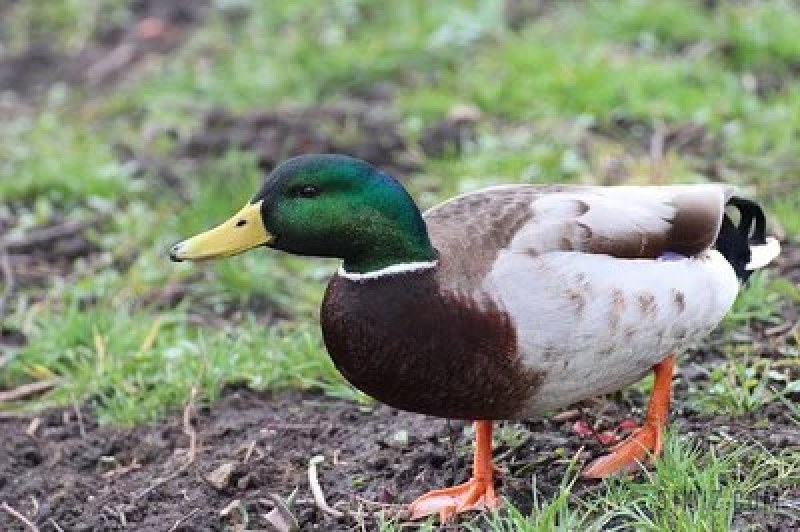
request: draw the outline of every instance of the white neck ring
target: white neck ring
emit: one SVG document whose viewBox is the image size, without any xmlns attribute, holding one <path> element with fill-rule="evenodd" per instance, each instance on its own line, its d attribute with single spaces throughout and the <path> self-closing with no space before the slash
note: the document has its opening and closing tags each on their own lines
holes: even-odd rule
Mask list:
<svg viewBox="0 0 800 532">
<path fill-rule="evenodd" d="M 437 260 L 432 261 L 423 261 L 395 264 L 376 270 L 363 273 L 347 272 L 342 265 L 339 269 L 338 275 L 347 279 L 354 281 L 364 281 L 386 277 L 406 273 L 421 271 L 435 268 L 438 264 Z"/>
</svg>

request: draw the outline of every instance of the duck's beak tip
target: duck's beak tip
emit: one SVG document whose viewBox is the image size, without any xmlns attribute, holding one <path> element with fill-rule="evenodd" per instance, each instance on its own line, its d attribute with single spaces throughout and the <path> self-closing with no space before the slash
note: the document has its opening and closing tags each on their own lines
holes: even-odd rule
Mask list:
<svg viewBox="0 0 800 532">
<path fill-rule="evenodd" d="M 182 246 L 183 242 L 179 242 L 171 247 L 169 251 L 169 257 L 172 262 L 182 262 L 185 260 L 181 256 Z"/>
</svg>

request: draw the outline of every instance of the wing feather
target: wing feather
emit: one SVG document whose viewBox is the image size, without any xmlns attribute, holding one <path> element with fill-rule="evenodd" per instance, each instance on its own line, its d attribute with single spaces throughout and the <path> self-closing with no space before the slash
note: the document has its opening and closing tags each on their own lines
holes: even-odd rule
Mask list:
<svg viewBox="0 0 800 532">
<path fill-rule="evenodd" d="M 703 185 L 594 187 L 590 186 L 550 186 L 516 185 L 490 188 L 460 196 L 431 209 L 424 214 L 433 243 L 443 258 L 442 277 L 462 287 L 477 286 L 489 271 L 500 252 L 507 251 L 536 255 L 554 251 L 575 251 L 627 259 L 654 259 L 668 252 L 694 256 L 712 247 L 719 233 L 726 203 L 734 191 L 729 186 L 709 184 Z"/>
</svg>

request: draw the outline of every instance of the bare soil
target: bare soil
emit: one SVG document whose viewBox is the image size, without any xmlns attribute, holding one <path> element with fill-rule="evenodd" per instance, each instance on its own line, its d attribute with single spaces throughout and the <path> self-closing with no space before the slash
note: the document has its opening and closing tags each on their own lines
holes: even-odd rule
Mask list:
<svg viewBox="0 0 800 532">
<path fill-rule="evenodd" d="M 0 52 L 0 93 L 7 91 L 13 93 L 21 100 L 35 99 L 44 93 L 53 85 L 59 83 L 97 88 L 110 86 L 134 74 L 148 58 L 172 52 L 184 42 L 192 29 L 204 20 L 209 2 L 205 0 L 130 0 L 127 19 L 113 25 L 97 28 L 89 41 L 75 50 L 63 50 L 53 46 L 48 35 L 36 35 L 27 49 L 5 57 Z"/>
<path fill-rule="evenodd" d="M 248 529 L 270 529 L 265 517 L 274 507 L 271 494 L 286 499 L 297 489 L 292 511 L 302 530 L 378 529 L 378 512 L 403 517 L 404 504 L 425 491 L 465 480 L 469 471 L 470 445 L 463 424 L 401 412 L 382 405 L 362 406 L 310 392 L 262 393 L 230 386 L 218 401 L 191 409 L 187 427 L 182 411 L 158 423 L 130 428 L 96 424 L 89 408 L 54 410 L 32 417 L 0 419 L 3 436 L 0 446 L 0 497 L 44 530 L 96 531 L 107 530 L 221 530 L 246 522 Z M 543 501 L 557 493 L 573 457 L 579 465 L 607 450 L 593 435 L 578 435 L 573 429 L 578 414 L 559 421 L 547 420 L 513 425 L 521 440 L 502 443 L 495 450 L 499 468 L 498 490 L 525 511 L 533 505 L 532 477 Z M 772 450 L 800 446 L 800 435 L 779 410 L 763 413 L 769 424 L 756 428 L 755 419 L 703 418 L 689 410 L 679 408 L 674 417 L 678 431 L 693 433 L 702 443 L 722 436 L 745 442 L 759 442 Z M 326 514 L 314 503 L 307 472 L 312 456 L 326 457 L 319 469 L 320 485 L 329 505 L 345 514 L 339 519 Z M 789 530 L 798 523 L 789 516 L 745 508 L 748 521 L 773 526 L 772 530 Z M 621 402 L 606 403 L 598 431 L 613 426 L 626 416 L 627 406 Z M 598 483 L 579 480 L 572 497 L 583 497 L 598 488 Z M 20 522 L 0 511 L 0 530 L 24 530 Z M 187 466 L 192 431 L 197 435 L 194 460 Z"/>
</svg>

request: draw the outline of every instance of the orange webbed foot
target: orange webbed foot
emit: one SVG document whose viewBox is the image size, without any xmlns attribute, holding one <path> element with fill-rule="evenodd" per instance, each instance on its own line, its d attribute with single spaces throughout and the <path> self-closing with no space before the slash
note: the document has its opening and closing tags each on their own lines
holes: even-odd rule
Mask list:
<svg viewBox="0 0 800 532">
<path fill-rule="evenodd" d="M 442 522 L 449 520 L 455 514 L 472 510 L 492 509 L 499 506 L 499 501 L 494 491 L 492 479 L 472 478 L 465 483 L 452 487 L 432 491 L 416 499 L 409 507 L 412 519 L 419 519 L 438 513 Z"/>
<path fill-rule="evenodd" d="M 493 484 L 494 466 L 492 462 L 492 421 L 475 421 L 475 453 L 473 461 L 473 477 L 466 483 L 452 487 L 432 491 L 416 499 L 409 507 L 411 519 L 419 519 L 438 513 L 441 522 L 447 521 L 455 514 L 472 510 L 492 509 L 499 506 L 499 501 L 495 493 Z"/>
<path fill-rule="evenodd" d="M 582 474 L 585 478 L 602 479 L 618 473 L 626 473 L 634 471 L 643 464 L 651 462 L 661 453 L 661 437 L 664 426 L 654 423 L 646 422 L 643 426 L 637 429 L 626 439 L 614 446 L 611 453 L 594 460 Z"/>
<path fill-rule="evenodd" d="M 648 461 L 652 462 L 660 454 L 662 445 L 662 434 L 667 422 L 671 393 L 671 382 L 674 369 L 675 354 L 672 354 L 654 366 L 655 377 L 652 394 L 643 425 L 637 429 L 625 440 L 613 447 L 611 453 L 595 460 L 582 474 L 585 478 L 599 479 L 608 477 L 617 473 L 626 473 L 634 471 Z"/>
</svg>

